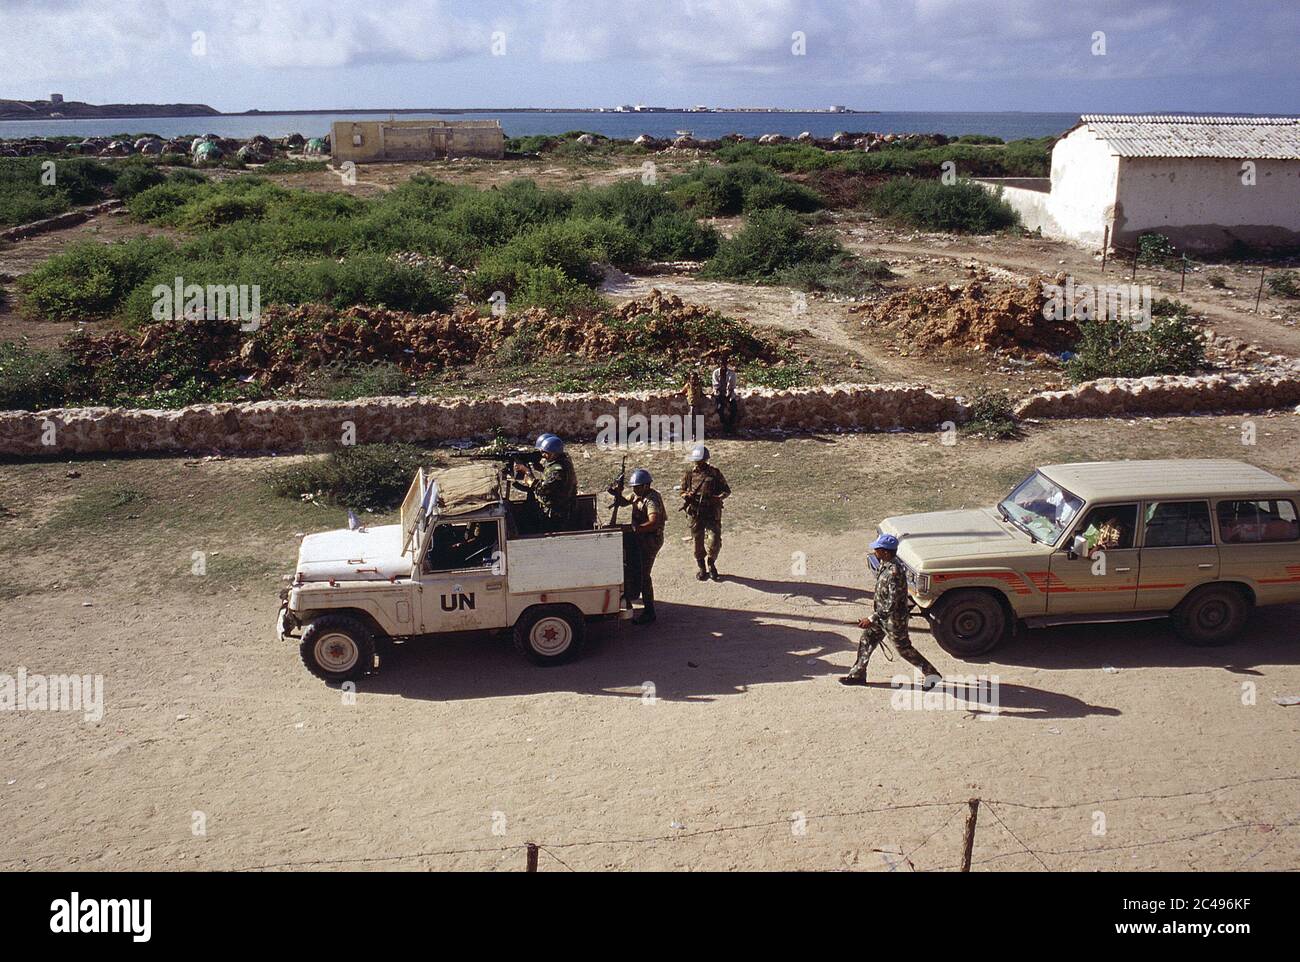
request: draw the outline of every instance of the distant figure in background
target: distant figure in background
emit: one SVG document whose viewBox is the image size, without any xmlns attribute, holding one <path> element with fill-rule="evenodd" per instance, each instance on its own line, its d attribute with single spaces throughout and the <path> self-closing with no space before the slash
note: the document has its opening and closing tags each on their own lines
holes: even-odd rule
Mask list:
<svg viewBox="0 0 1300 962">
<path fill-rule="evenodd" d="M 729 433 L 733 430 L 738 414 L 736 395 L 736 374 L 729 366 L 729 353 L 723 352 L 720 356 L 719 366 L 712 371 L 712 390 L 715 408 L 724 431 Z"/>
<path fill-rule="evenodd" d="M 698 367 L 693 366 L 688 372 L 682 393 L 685 397 L 688 408 L 689 426 L 688 430 L 693 431 L 697 418 L 703 414 L 703 406 L 705 398 L 705 394 Z"/>
</svg>

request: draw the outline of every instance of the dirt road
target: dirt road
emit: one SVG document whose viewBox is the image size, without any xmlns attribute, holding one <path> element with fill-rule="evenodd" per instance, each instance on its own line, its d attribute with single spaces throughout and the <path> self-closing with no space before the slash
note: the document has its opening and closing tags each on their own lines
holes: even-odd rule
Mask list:
<svg viewBox="0 0 1300 962">
<path fill-rule="evenodd" d="M 1237 418 L 1057 424 L 1013 445 L 963 440 L 954 450 L 920 434 L 717 443 L 717 460 L 734 486 L 720 584 L 695 582 L 679 514 L 655 572 L 662 615 L 655 627 L 599 631 L 581 661 L 549 670 L 532 667 L 503 638 L 468 638 L 409 647 L 349 697 L 307 675 L 294 647 L 272 638 L 278 573 L 291 570 L 296 532 L 337 524 L 341 511 L 267 502 L 257 480 L 271 459 L 200 462 L 159 459 L 6 466 L 0 489 L 6 672 L 103 674 L 105 713 L 97 724 L 70 712 L 0 711 L 0 791 L 8 827 L 0 851 L 4 868 L 159 868 L 338 867 L 522 869 L 524 841 L 543 844 L 542 868 L 938 870 L 956 865 L 967 798 L 986 799 L 975 843 L 975 869 L 1296 869 L 1300 856 L 1295 807 L 1300 710 L 1273 703 L 1274 696 L 1300 693 L 1296 608 L 1259 611 L 1241 643 L 1226 649 L 1185 648 L 1160 623 L 1049 630 L 1023 635 L 981 662 L 960 662 L 940 651 L 918 620 L 913 639 L 949 676 L 997 676 L 997 715 L 959 703 L 915 703 L 909 681 L 890 689 L 898 665 L 876 656 L 868 689 L 845 689 L 834 680 L 852 662 L 857 619 L 869 598 L 862 559 L 875 518 L 903 510 L 990 501 L 1031 464 L 1062 458 L 1242 453 Z M 1299 416 L 1264 418 L 1250 460 L 1300 478 Z M 681 456 L 661 451 L 645 458 L 667 492 Z M 584 447 L 578 470 L 589 486 L 615 462 Z M 206 576 L 190 573 L 195 549 L 210 555 Z"/>
</svg>

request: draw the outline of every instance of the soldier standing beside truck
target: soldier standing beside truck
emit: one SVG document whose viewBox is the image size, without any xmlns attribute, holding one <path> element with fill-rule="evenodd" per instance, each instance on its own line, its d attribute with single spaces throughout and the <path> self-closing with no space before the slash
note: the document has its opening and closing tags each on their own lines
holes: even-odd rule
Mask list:
<svg viewBox="0 0 1300 962">
<path fill-rule="evenodd" d="M 682 509 L 688 513 L 698 571 L 696 576 L 698 580 L 721 580 L 715 564 L 723 541 L 721 524 L 723 501 L 732 493 L 721 471 L 708 463 L 710 455 L 708 448 L 698 444 L 691 452 L 689 458 L 694 467 L 684 475 L 681 487 Z"/>
<path fill-rule="evenodd" d="M 896 557 L 899 541 L 894 535 L 882 534 L 871 545 L 879 564 L 873 603 L 873 616 L 858 621 L 858 627 L 863 629 L 855 662 L 848 674 L 839 679 L 843 685 L 864 685 L 868 660 L 874 649 L 887 640 L 902 658 L 918 668 L 924 676 L 923 689 L 929 691 L 942 679 L 938 670 L 911 645 L 908 624 L 910 613 L 909 595 L 905 572 Z"/>
<path fill-rule="evenodd" d="M 664 542 L 664 530 L 667 518 L 662 498 L 651 486 L 653 480 L 649 470 L 638 468 L 630 475 L 633 497 L 628 498 L 619 491 L 617 485 L 612 485 L 608 490 L 615 500 L 616 505 L 632 505 L 632 529 L 636 535 L 640 558 L 641 595 L 644 607 L 632 620 L 634 624 L 650 624 L 656 620 L 652 571 L 655 560 Z"/>
</svg>

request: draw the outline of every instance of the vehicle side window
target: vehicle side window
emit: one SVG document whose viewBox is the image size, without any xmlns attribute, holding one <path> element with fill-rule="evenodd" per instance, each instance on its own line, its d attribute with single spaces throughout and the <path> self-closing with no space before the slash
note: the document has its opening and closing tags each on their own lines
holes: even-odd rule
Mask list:
<svg viewBox="0 0 1300 962">
<path fill-rule="evenodd" d="M 1138 512 L 1138 504 L 1098 505 L 1088 512 L 1076 533 L 1085 537 L 1089 554 L 1095 549 L 1112 550 L 1133 548 Z"/>
<path fill-rule="evenodd" d="M 1300 541 L 1300 530 L 1295 503 L 1289 500 L 1269 500 L 1259 501 L 1232 500 L 1217 502 L 1217 513 L 1221 539 L 1224 544 L 1276 542 Z"/>
<path fill-rule="evenodd" d="M 1147 505 L 1143 546 L 1153 548 L 1183 546 L 1208 546 L 1213 544 L 1208 501 L 1186 501 L 1182 502 L 1152 502 Z"/>
<path fill-rule="evenodd" d="M 474 568 L 492 567 L 498 546 L 498 525 L 496 520 L 466 524 L 440 524 L 434 529 L 426 556 L 424 571 L 429 572 Z"/>
</svg>

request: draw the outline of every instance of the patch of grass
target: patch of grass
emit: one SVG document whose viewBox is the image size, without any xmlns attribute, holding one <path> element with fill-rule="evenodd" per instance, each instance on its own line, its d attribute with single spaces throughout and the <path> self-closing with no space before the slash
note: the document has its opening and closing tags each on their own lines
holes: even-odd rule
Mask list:
<svg viewBox="0 0 1300 962">
<path fill-rule="evenodd" d="M 58 406 L 66 396 L 70 374 L 68 357 L 62 352 L 34 349 L 24 343 L 6 342 L 0 344 L 0 410 L 24 410 L 35 411 Z"/>
<path fill-rule="evenodd" d="M 318 369 L 298 388 L 297 394 L 301 397 L 348 401 L 366 397 L 405 396 L 411 391 L 412 379 L 396 365 L 385 362 L 376 362 L 371 364 L 349 365 L 334 363 Z"/>
<path fill-rule="evenodd" d="M 102 244 L 88 241 L 74 244 L 63 253 L 45 261 L 17 281 L 23 300 L 23 311 L 30 316 L 52 320 L 71 321 L 113 315 L 131 290 L 142 283 L 173 255 L 173 246 L 168 240 L 153 238 L 135 238 L 112 244 Z"/>
<path fill-rule="evenodd" d="M 100 529 L 109 528 L 131 519 L 129 515 L 138 514 L 151 500 L 147 494 L 134 487 L 123 485 L 110 485 L 79 494 L 55 513 L 45 527 L 50 530 L 89 529 Z"/>
<path fill-rule="evenodd" d="M 884 282 L 896 276 L 883 261 L 863 259 L 847 253 L 833 255 L 828 261 L 801 263 L 781 271 L 775 276 L 776 283 L 806 291 L 817 291 L 843 296 L 858 296 L 881 289 Z"/>
<path fill-rule="evenodd" d="M 1223 274 L 1212 274 L 1207 277 L 1207 284 L 1212 288 L 1219 289 L 1223 289 L 1227 287 L 1227 281 Z"/>
<path fill-rule="evenodd" d="M 1019 222 L 1019 216 L 1001 197 L 970 181 L 959 180 L 952 184 L 945 184 L 939 179 L 920 179 L 906 177 L 889 180 L 868 194 L 868 206 L 878 215 L 922 229 L 958 233 L 992 233 L 1010 228 Z"/>
<path fill-rule="evenodd" d="M 273 492 L 283 497 L 321 496 L 331 503 L 356 510 L 390 510 L 399 505 L 417 468 L 427 463 L 427 457 L 418 447 L 402 444 L 368 444 L 340 448 L 324 456 L 273 471 L 269 480 Z"/>
<path fill-rule="evenodd" d="M 702 216 L 726 216 L 776 207 L 798 212 L 811 212 L 822 207 L 822 199 L 812 189 L 784 178 L 763 165 L 747 160 L 723 165 L 702 165 L 687 173 L 671 178 L 666 185 L 668 193 L 682 207 Z"/>
</svg>

